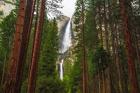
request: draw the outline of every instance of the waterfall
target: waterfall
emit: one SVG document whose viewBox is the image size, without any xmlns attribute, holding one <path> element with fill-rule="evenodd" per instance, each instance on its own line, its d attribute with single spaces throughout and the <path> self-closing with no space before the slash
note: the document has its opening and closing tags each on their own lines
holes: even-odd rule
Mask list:
<svg viewBox="0 0 140 93">
<path fill-rule="evenodd" d="M 64 60 L 62 59 L 60 63 L 60 79 L 63 80 L 63 64 Z"/>
<path fill-rule="evenodd" d="M 62 44 L 60 51 L 61 54 L 62 52 L 62 54 L 66 52 L 69 48 L 71 45 L 71 21 L 70 19 L 66 27 L 65 32 L 63 37 Z"/>
<path fill-rule="evenodd" d="M 66 53 L 69 48 L 70 48 L 71 44 L 71 20 L 69 20 L 68 24 L 67 24 L 63 38 L 61 48 L 59 52 L 62 54 L 61 56 L 65 55 L 65 51 Z M 60 72 L 60 79 L 63 80 L 63 75 L 64 77 L 63 72 L 64 72 L 63 67 L 64 59 L 65 58 L 61 57 L 62 58 L 60 63 L 59 64 L 60 70 L 59 74 Z"/>
</svg>

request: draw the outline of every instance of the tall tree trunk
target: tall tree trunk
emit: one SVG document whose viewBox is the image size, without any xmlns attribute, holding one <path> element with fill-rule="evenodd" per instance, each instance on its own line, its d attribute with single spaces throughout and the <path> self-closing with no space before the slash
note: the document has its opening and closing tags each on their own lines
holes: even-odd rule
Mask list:
<svg viewBox="0 0 140 93">
<path fill-rule="evenodd" d="M 84 23 L 85 25 L 84 19 L 85 21 L 85 14 L 84 16 L 85 9 L 84 0 L 82 0 L 82 11 L 81 16 L 82 26 L 81 31 L 82 29 L 82 40 L 83 54 L 82 65 L 83 75 L 83 79 L 82 77 L 83 81 L 82 79 L 83 86 L 82 90 L 83 88 L 82 93 L 89 93 L 88 86 L 88 72 L 86 71 L 88 71 L 87 67 L 86 54 L 85 40 L 85 30 Z"/>
<path fill-rule="evenodd" d="M 117 25 L 116 29 L 116 33 L 115 31 L 116 35 L 116 60 L 117 72 L 118 78 L 118 82 L 119 86 L 118 84 L 119 88 L 120 93 L 124 93 L 122 85 L 123 85 L 122 82 L 123 84 L 122 79 L 122 67 L 120 62 L 119 51 L 119 30 Z"/>
<path fill-rule="evenodd" d="M 106 89 L 105 80 L 106 76 L 105 78 L 105 71 L 102 70 L 101 72 L 102 76 L 102 93 L 105 93 Z"/>
<path fill-rule="evenodd" d="M 113 7 L 111 6 L 115 5 L 110 2 L 113 0 L 107 0 L 108 8 L 108 14 L 109 18 L 108 22 L 109 20 L 108 24 L 109 28 L 108 28 L 110 32 L 110 42 L 111 40 L 110 44 L 111 48 L 110 49 L 110 53 L 112 57 L 113 62 L 115 59 L 115 54 L 114 56 L 115 52 L 115 41 L 114 43 L 115 39 L 115 33 L 114 35 L 115 25 L 114 20 L 116 20 L 112 17 L 112 13 Z M 110 93 L 114 92 L 115 90 L 116 92 L 115 87 L 114 85 L 116 84 L 114 82 L 113 84 L 114 78 L 113 79 L 114 72 L 111 73 L 111 71 L 115 71 L 113 70 L 114 64 L 110 63 L 108 67 L 108 75 L 109 81 L 108 79 L 109 83 L 109 89 Z M 108 33 L 109 35 L 109 32 Z"/>
<path fill-rule="evenodd" d="M 19 87 L 15 85 L 17 84 L 17 68 L 19 60 L 20 50 L 22 38 L 21 38 L 25 22 L 24 20 L 25 18 L 26 2 L 26 0 L 20 0 L 20 2 L 18 14 L 16 26 L 16 31 L 14 37 L 14 43 L 12 48 L 10 60 L 8 61 L 10 61 L 9 64 L 8 72 L 6 76 L 6 79 L 4 83 L 4 88 L 3 92 L 6 93 L 19 93 L 19 91 L 16 87 Z"/>
<path fill-rule="evenodd" d="M 108 54 L 109 53 L 109 42 L 108 41 L 109 40 L 109 33 L 108 33 L 108 22 L 107 22 L 107 7 L 106 7 L 107 6 L 106 0 L 103 1 L 103 8 L 104 8 L 104 29 L 105 29 L 105 46 L 106 46 L 106 49 Z M 106 93 L 106 90 L 107 90 L 107 85 L 106 84 L 107 84 L 106 78 L 108 78 L 106 77 L 106 72 L 105 69 L 103 70 L 103 85 L 104 85 L 103 88 L 104 89 L 103 93 Z M 105 68 L 107 68 L 105 67 Z"/>
<path fill-rule="evenodd" d="M 99 32 L 100 32 L 100 42 L 102 47 L 103 46 L 103 30 L 102 30 L 102 16 L 101 16 L 101 6 L 100 3 L 98 3 L 98 16 L 99 16 Z M 100 1 L 99 1 L 100 2 Z"/>
<path fill-rule="evenodd" d="M 106 87 L 107 85 L 106 93 L 112 93 L 111 90 L 111 84 L 110 71 L 110 67 L 108 66 L 107 70 L 106 68 L 106 73 L 107 79 L 106 80 L 107 84 Z"/>
<path fill-rule="evenodd" d="M 109 42 L 108 41 L 109 37 L 107 36 L 109 36 L 108 29 L 107 17 L 106 12 L 107 14 L 106 1 L 107 0 L 104 0 L 104 24 L 105 32 L 105 36 L 106 48 L 107 52 L 109 52 Z"/>
<path fill-rule="evenodd" d="M 102 93 L 101 90 L 102 92 L 101 87 L 101 74 L 99 70 L 98 71 L 98 93 Z M 99 65 L 98 66 L 99 68 Z"/>
<path fill-rule="evenodd" d="M 127 1 L 123 0 L 120 0 L 120 6 L 122 19 L 123 23 L 123 27 L 125 35 L 126 50 L 127 54 L 128 66 L 130 81 L 131 86 L 130 84 L 131 92 L 132 93 L 139 93 L 140 91 L 138 89 L 138 85 L 136 73 L 134 59 L 133 49 L 130 31 L 129 24 L 128 14 L 126 10 L 126 6 L 125 6 Z"/>
<path fill-rule="evenodd" d="M 19 93 L 21 88 L 22 76 L 23 72 L 24 64 L 26 57 L 27 50 L 29 38 L 31 30 L 32 25 L 32 21 L 33 17 L 35 0 L 29 0 L 26 2 L 21 0 L 20 2 L 20 6 L 19 15 L 17 22 L 17 26 L 15 35 L 14 44 L 12 51 L 12 54 L 10 60 L 10 68 L 8 76 L 8 78 L 14 78 L 14 81 L 11 81 L 11 85 L 8 86 L 12 87 L 12 91 L 15 93 Z M 5 88 L 5 92 L 7 91 L 9 93 L 8 91 L 11 91 L 6 89 Z M 12 75 L 14 72 L 14 76 Z M 19 26 L 21 27 L 18 27 Z"/>
<path fill-rule="evenodd" d="M 38 20 L 38 22 L 36 27 L 35 36 L 33 48 L 32 57 L 31 66 L 29 76 L 29 77 L 28 92 L 26 93 L 35 93 L 36 81 L 37 72 L 37 68 L 39 56 L 40 51 L 41 39 L 41 33 L 43 29 L 43 26 L 45 14 L 45 10 L 46 0 L 41 0 L 41 4 L 40 13 Z"/>
<path fill-rule="evenodd" d="M 20 50 L 19 61 L 17 65 L 17 77 L 16 86 L 18 87 L 16 87 L 19 92 L 20 92 L 22 78 L 24 66 L 26 59 L 27 52 L 29 41 L 29 39 L 31 31 L 32 25 L 33 17 L 35 6 L 35 4 L 36 0 L 27 0 L 26 12 L 25 17 L 25 22 L 22 35 L 22 38 Z"/>
</svg>

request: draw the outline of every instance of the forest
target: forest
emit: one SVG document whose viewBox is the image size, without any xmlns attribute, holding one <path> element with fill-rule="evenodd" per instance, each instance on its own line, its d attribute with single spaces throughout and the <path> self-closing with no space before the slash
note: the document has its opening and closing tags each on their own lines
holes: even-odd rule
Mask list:
<svg viewBox="0 0 140 93">
<path fill-rule="evenodd" d="M 62 13 L 61 9 L 64 8 L 62 4 L 63 0 L 2 0 L 0 3 L 0 93 L 140 93 L 140 0 L 76 0 L 75 6 L 75 10 L 72 16 L 68 17 Z M 58 22 L 62 16 L 67 18 L 63 29 L 60 29 L 60 22 Z M 13 6 L 6 10 L 2 10 L 5 5 Z M 74 0 L 67 0 L 67 4 L 68 3 Z M 8 15 L 6 11 L 9 11 Z"/>
</svg>

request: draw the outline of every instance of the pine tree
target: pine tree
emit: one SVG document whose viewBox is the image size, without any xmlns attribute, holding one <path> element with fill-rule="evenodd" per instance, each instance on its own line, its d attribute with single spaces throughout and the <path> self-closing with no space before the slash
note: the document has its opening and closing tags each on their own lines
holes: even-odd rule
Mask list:
<svg viewBox="0 0 140 93">
<path fill-rule="evenodd" d="M 9 56 L 9 54 L 11 50 L 11 45 L 13 41 L 13 35 L 15 31 L 16 16 L 16 13 L 13 9 L 10 14 L 4 18 L 0 24 L 1 31 L 0 32 L 0 38 L 1 36 L 0 41 L 0 51 L 3 55 L 0 56 L 0 69 L 1 67 L 0 71 L 1 75 L 0 73 L 1 77 L 0 75 L 1 78 L 0 81 L 1 79 L 1 86 L 3 85 L 5 78 L 6 70 L 8 62 Z"/>
</svg>

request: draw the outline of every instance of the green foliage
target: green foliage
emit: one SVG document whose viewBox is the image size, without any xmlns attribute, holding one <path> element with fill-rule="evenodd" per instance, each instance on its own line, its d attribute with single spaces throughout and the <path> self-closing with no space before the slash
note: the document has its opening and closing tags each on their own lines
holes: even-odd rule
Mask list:
<svg viewBox="0 0 140 93">
<path fill-rule="evenodd" d="M 56 63 L 58 56 L 58 31 L 57 24 L 55 19 L 53 20 L 49 20 L 45 19 L 44 28 L 43 27 L 42 37 L 40 57 L 38 65 L 38 72 L 36 86 L 36 93 L 66 93 L 65 87 L 65 83 L 60 80 L 59 79 L 56 73 Z M 26 93 L 27 91 L 27 82 L 25 78 L 25 81 L 23 83 L 21 93 Z"/>
<path fill-rule="evenodd" d="M 95 18 L 91 16 L 95 16 L 95 14 L 91 11 L 93 11 L 92 8 L 89 10 L 87 10 L 86 14 L 85 29 L 85 39 L 86 43 L 85 41 L 86 45 L 85 43 L 87 49 L 90 51 L 91 50 L 96 48 L 98 44 L 98 31 L 97 33 Z"/>
<path fill-rule="evenodd" d="M 82 61 L 78 60 L 76 61 L 78 62 L 75 62 L 71 75 L 71 93 L 77 93 L 75 92 L 81 90 L 80 88 L 81 84 L 80 86 L 82 78 L 81 75 L 82 77 L 82 72 L 80 62 Z"/>
<path fill-rule="evenodd" d="M 82 58 L 82 52 L 83 54 L 82 47 L 82 39 L 81 26 L 79 25 L 81 21 L 81 10 L 82 12 L 81 5 L 81 0 L 77 0 L 76 6 L 76 10 L 74 14 L 74 24 L 76 25 L 74 29 L 74 30 L 76 34 L 75 41 L 77 41 L 77 43 L 74 48 L 74 51 L 73 52 L 75 56 L 74 60 L 74 64 L 71 71 L 71 75 L 69 76 L 70 78 L 70 91 L 68 92 L 73 93 L 81 93 L 81 88 L 82 72 L 81 66 Z"/>
<path fill-rule="evenodd" d="M 4 62 L 5 62 L 9 59 L 8 58 L 10 52 L 13 39 L 13 34 L 15 31 L 16 16 L 16 14 L 14 10 L 9 14 L 9 15 L 4 18 L 0 24 L 0 54 L 1 52 L 0 59 L 0 76 L 1 78 Z"/>
<path fill-rule="evenodd" d="M 8 16 L 4 18 L 2 22 L 0 24 L 0 44 L 2 49 L 0 49 L 4 51 L 8 50 L 9 51 L 11 43 L 12 45 L 13 34 L 15 31 L 16 16 L 16 15 L 15 11 L 11 11 L 11 12 Z"/>
<path fill-rule="evenodd" d="M 36 93 L 47 93 L 45 92 L 50 93 L 66 93 L 65 90 L 65 84 L 60 80 L 59 79 L 57 76 L 56 71 L 56 63 L 58 56 L 58 30 L 56 21 L 55 19 L 53 20 L 46 20 L 44 27 L 44 30 L 42 34 L 42 40 L 41 51 L 39 63 L 39 68 L 38 73 L 37 84 Z"/>
<path fill-rule="evenodd" d="M 55 76 L 56 64 L 57 59 L 58 55 L 58 35 L 57 37 L 58 30 L 56 21 L 55 19 L 51 22 L 47 23 L 47 25 L 44 25 L 44 29 L 42 41 L 43 42 L 41 52 L 40 59 L 39 70 L 38 74 L 39 72 L 39 75 L 54 76 Z"/>
<path fill-rule="evenodd" d="M 47 77 L 44 75 L 45 76 L 40 76 L 37 81 L 37 84 L 36 93 L 67 93 L 65 91 L 65 87 L 64 83 L 60 80 L 52 77 Z"/>
<path fill-rule="evenodd" d="M 93 78 L 93 73 L 96 73 L 94 72 L 95 70 L 95 65 L 93 65 L 93 53 L 94 53 L 96 49 L 99 44 L 98 31 L 96 27 L 97 26 L 95 16 L 96 15 L 95 12 L 95 1 L 93 0 L 87 0 L 86 3 L 87 3 L 85 17 L 85 44 L 87 52 L 87 59 L 88 69 L 90 84 Z"/>
<path fill-rule="evenodd" d="M 28 80 L 26 79 L 23 83 L 22 85 L 21 92 L 22 93 L 27 93 L 27 88 Z"/>
<path fill-rule="evenodd" d="M 70 82 L 69 80 L 70 84 L 70 93 L 80 93 L 78 92 L 82 93 L 80 92 L 81 90 L 81 84 L 82 80 L 81 82 L 82 78 L 82 70 L 81 66 L 82 58 L 82 47 L 80 46 L 81 42 L 79 40 L 79 42 L 75 47 L 75 51 L 74 52 L 75 56 L 74 63 L 71 70 L 71 75 L 69 76 L 70 78 Z"/>
<path fill-rule="evenodd" d="M 74 55 L 75 53 L 74 63 L 71 67 L 71 71 L 69 73 L 71 74 L 67 74 L 64 78 L 64 82 L 66 83 L 66 88 L 68 93 L 81 93 L 80 90 L 81 92 L 81 87 L 82 73 L 81 63 L 82 61 L 82 52 L 80 47 L 78 46 L 76 46 L 75 49 Z"/>
<path fill-rule="evenodd" d="M 65 83 L 59 79 L 57 78 L 52 77 L 48 77 L 44 75 L 42 75 L 38 77 L 36 83 L 37 87 L 36 88 L 36 93 L 66 93 Z M 21 93 L 27 93 L 27 85 L 28 83 L 26 79 L 23 83 Z"/>
<path fill-rule="evenodd" d="M 0 12 L 0 16 L 2 16 L 4 14 L 2 10 Z"/>
<path fill-rule="evenodd" d="M 101 47 L 97 48 L 97 49 L 94 54 L 93 59 L 93 64 L 95 64 L 96 68 L 96 72 L 99 71 L 104 70 L 108 65 L 110 61 L 110 57 L 108 53 L 106 52 L 107 51 L 102 48 L 104 47 Z"/>
</svg>

